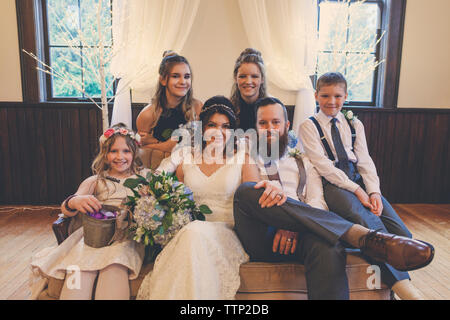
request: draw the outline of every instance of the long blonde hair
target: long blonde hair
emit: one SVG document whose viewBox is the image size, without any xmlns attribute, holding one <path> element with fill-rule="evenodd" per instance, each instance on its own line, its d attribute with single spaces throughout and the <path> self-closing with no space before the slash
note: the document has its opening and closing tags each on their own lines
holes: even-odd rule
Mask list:
<svg viewBox="0 0 450 320">
<path fill-rule="evenodd" d="M 233 104 L 235 108 L 236 114 L 239 117 L 241 109 L 241 105 L 240 101 L 241 95 L 237 83 L 236 78 L 238 74 L 238 71 L 242 64 L 249 63 L 253 63 L 257 65 L 260 71 L 262 78 L 261 85 L 259 91 L 258 99 L 268 96 L 267 95 L 266 75 L 264 62 L 261 55 L 259 51 L 252 48 L 248 48 L 243 51 L 237 59 L 235 63 L 233 75 L 234 83 L 232 87 L 230 100 Z"/>
<path fill-rule="evenodd" d="M 133 155 L 132 162 L 130 168 L 130 172 L 133 174 L 138 174 L 142 170 L 143 166 L 142 162 L 138 154 L 139 148 L 138 142 L 129 135 L 127 134 L 121 134 L 120 132 L 116 132 L 105 140 L 102 141 L 103 134 L 101 138 L 99 146 L 100 149 L 98 154 L 94 160 L 91 167 L 93 174 L 97 176 L 97 180 L 104 180 L 110 167 L 109 162 L 108 164 L 107 156 L 110 151 L 112 146 L 115 142 L 118 137 L 124 137 L 127 145 L 131 151 Z M 128 132 L 132 132 L 132 130 L 128 129 L 124 123 L 118 123 L 110 128 L 115 130 L 124 129 L 128 131 Z"/>
<path fill-rule="evenodd" d="M 193 78 L 192 69 L 189 63 L 185 57 L 181 56 L 174 52 L 170 50 L 164 52 L 162 61 L 159 68 L 159 73 L 160 79 L 168 80 L 169 75 L 174 65 L 181 63 L 186 64 L 189 68 L 191 72 L 191 84 L 190 88 L 187 93 L 182 100 L 182 111 L 185 117 L 186 121 L 194 120 L 198 115 L 195 114 L 195 108 L 193 108 L 193 90 L 192 86 Z M 168 109 L 167 104 L 166 87 L 161 84 L 161 81 L 158 81 L 157 89 L 151 103 L 155 105 L 155 110 L 158 119 L 161 114 Z M 156 126 L 157 121 L 155 121 Z"/>
</svg>

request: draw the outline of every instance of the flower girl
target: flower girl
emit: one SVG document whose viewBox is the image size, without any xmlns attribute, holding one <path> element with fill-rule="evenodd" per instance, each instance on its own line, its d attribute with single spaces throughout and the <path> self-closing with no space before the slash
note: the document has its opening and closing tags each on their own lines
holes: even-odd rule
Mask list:
<svg viewBox="0 0 450 320">
<path fill-rule="evenodd" d="M 142 265 L 144 254 L 144 246 L 132 240 L 113 241 L 111 245 L 98 248 L 94 248 L 85 244 L 83 236 L 83 228 L 78 228 L 62 243 L 58 246 L 44 249 L 32 257 L 31 267 L 33 272 L 31 288 L 32 298 L 36 298 L 48 278 L 65 279 L 61 294 L 60 299 L 81 300 L 93 298 L 94 283 L 97 278 L 95 294 L 95 299 L 130 299 L 129 280 L 137 278 Z M 76 221 L 82 215 L 99 211 L 103 205 L 119 206 L 126 197 L 131 194 L 131 190 L 123 186 L 123 182 L 128 178 L 138 174 L 146 174 L 137 155 L 140 137 L 122 124 L 117 124 L 105 132 L 100 138 L 100 151 L 92 165 L 93 175 L 82 182 L 75 194 L 68 197 L 61 205 L 62 212 L 69 217 L 73 217 L 72 222 Z"/>
</svg>

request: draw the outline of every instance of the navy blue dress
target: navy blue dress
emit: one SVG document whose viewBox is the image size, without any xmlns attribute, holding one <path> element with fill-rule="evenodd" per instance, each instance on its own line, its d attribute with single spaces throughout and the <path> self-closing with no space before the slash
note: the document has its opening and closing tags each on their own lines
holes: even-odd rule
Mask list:
<svg viewBox="0 0 450 320">
<path fill-rule="evenodd" d="M 240 128 L 244 130 L 244 132 L 250 128 L 255 129 L 256 125 L 256 117 L 255 108 L 254 104 L 247 104 L 241 97 L 240 100 L 240 113 L 238 117 L 239 121 L 238 122 L 238 128 Z"/>
</svg>

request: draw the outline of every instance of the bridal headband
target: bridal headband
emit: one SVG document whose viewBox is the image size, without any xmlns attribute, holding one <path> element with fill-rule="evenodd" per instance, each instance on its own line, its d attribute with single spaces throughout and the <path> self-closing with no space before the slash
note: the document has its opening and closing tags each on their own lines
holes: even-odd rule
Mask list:
<svg viewBox="0 0 450 320">
<path fill-rule="evenodd" d="M 235 113 L 233 109 L 228 106 L 227 106 L 223 104 L 213 104 L 203 109 L 202 110 L 200 113 L 201 114 L 210 110 L 216 107 L 221 107 L 228 111 L 233 115 L 235 115 Z"/>
</svg>

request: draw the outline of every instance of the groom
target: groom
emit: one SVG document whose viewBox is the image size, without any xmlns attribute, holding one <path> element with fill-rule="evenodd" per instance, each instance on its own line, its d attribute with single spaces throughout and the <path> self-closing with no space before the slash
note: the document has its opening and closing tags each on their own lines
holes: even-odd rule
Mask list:
<svg viewBox="0 0 450 320">
<path fill-rule="evenodd" d="M 234 208 L 235 230 L 251 260 L 268 262 L 291 261 L 302 263 L 305 267 L 308 293 L 308 299 L 349 299 L 348 281 L 345 269 L 346 265 L 346 255 L 343 242 L 360 249 L 364 255 L 380 266 L 382 280 L 391 287 L 397 281 L 410 278 L 405 271 L 421 268 L 431 262 L 434 252 L 432 246 L 416 240 L 370 230 L 360 225 L 354 224 L 327 210 L 323 197 L 322 183 L 319 175 L 305 156 L 298 160 L 286 154 L 289 123 L 285 106 L 278 99 L 269 97 L 258 100 L 255 105 L 258 142 L 267 145 L 267 155 L 258 155 L 256 161 L 260 168 L 262 176 L 273 183 L 280 183 L 284 193 L 276 194 L 266 194 L 264 187 L 266 182 L 242 184 L 234 195 Z M 279 147 L 272 151 L 273 146 Z"/>
</svg>

